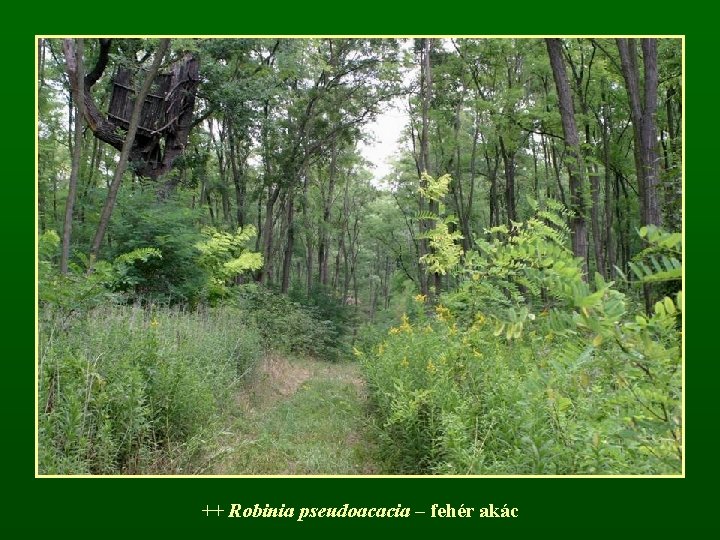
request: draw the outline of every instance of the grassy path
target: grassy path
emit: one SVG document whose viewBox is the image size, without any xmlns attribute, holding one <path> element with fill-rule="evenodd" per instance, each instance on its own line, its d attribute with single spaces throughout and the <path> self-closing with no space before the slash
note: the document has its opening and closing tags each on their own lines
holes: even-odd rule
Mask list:
<svg viewBox="0 0 720 540">
<path fill-rule="evenodd" d="M 366 435 L 365 392 L 357 365 L 349 363 L 334 364 L 308 359 L 289 360 L 275 355 L 264 360 L 254 377 L 238 395 L 235 408 L 225 423 L 227 427 L 220 435 L 222 450 L 210 473 L 223 475 L 240 474 L 375 474 L 377 470 L 372 460 L 373 448 Z"/>
</svg>

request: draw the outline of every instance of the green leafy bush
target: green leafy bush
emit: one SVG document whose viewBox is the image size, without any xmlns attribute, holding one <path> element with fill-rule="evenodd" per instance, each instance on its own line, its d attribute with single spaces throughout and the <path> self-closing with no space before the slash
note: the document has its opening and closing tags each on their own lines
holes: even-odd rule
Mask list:
<svg viewBox="0 0 720 540">
<path fill-rule="evenodd" d="M 480 242 L 481 254 L 467 259 L 461 290 L 443 296 L 430 317 L 425 309 L 417 309 L 414 320 L 404 317 L 401 324 L 390 329 L 383 340 L 356 352 L 365 368 L 388 471 L 411 473 L 492 474 L 644 474 L 679 473 L 681 469 L 681 339 L 678 324 L 682 302 L 681 294 L 658 301 L 651 316 L 642 315 L 631 300 L 597 275 L 593 285 L 583 282 L 580 262 L 566 249 L 568 233 L 564 217 L 555 210 L 539 210 L 536 217 L 510 230 L 495 228 L 490 240 Z M 424 304 L 425 298 L 417 296 L 416 303 Z"/>
<path fill-rule="evenodd" d="M 250 240 L 256 236 L 256 230 L 252 225 L 244 228 L 240 228 L 234 233 L 223 232 L 211 227 L 207 227 L 202 230 L 204 239 L 195 245 L 200 254 L 198 264 L 208 272 L 208 280 L 206 286 L 206 297 L 212 302 L 228 296 L 230 291 L 228 285 L 244 272 L 262 268 L 262 255 L 248 250 L 247 245 Z"/>
<path fill-rule="evenodd" d="M 91 272 L 87 273 L 86 268 L 74 263 L 70 265 L 68 274 L 62 275 L 55 263 L 59 245 L 59 237 L 55 231 L 49 230 L 39 237 L 38 290 L 40 306 L 52 308 L 43 313 L 66 318 L 75 314 L 83 313 L 106 302 L 117 302 L 123 300 L 120 291 L 137 283 L 138 279 L 134 271 L 137 264 L 147 263 L 150 259 L 162 257 L 160 251 L 154 248 L 138 248 L 130 252 L 121 254 L 113 261 L 98 261 L 94 264 Z"/>
<path fill-rule="evenodd" d="M 253 283 L 239 287 L 236 304 L 244 315 L 255 324 L 262 337 L 265 348 L 290 353 L 298 353 L 311 355 L 330 360 L 336 360 L 345 352 L 346 346 L 342 339 L 341 330 L 336 322 L 323 317 L 323 313 L 317 306 L 305 305 Z"/>
<path fill-rule="evenodd" d="M 171 199 L 159 203 L 153 192 L 125 194 L 116 211 L 108 233 L 112 241 L 112 247 L 104 256 L 112 259 L 125 253 L 144 248 L 153 248 L 158 250 L 162 256 L 137 262 L 128 268 L 127 281 L 118 288 L 134 298 L 141 298 L 164 303 L 197 305 L 207 294 L 208 270 L 198 263 L 201 254 L 196 245 L 205 239 L 196 227 L 198 213 L 184 206 L 180 200 Z"/>
</svg>

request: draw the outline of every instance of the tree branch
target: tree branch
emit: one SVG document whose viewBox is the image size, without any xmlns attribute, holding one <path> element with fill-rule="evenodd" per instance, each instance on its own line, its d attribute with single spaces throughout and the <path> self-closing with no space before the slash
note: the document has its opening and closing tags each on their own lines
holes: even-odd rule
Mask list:
<svg viewBox="0 0 720 540">
<path fill-rule="evenodd" d="M 111 43 L 111 39 L 99 39 L 100 48 L 99 52 L 99 56 L 95 66 L 93 68 L 85 77 L 85 87 L 87 91 L 96 83 L 105 71 L 109 58 L 109 52 Z"/>
</svg>

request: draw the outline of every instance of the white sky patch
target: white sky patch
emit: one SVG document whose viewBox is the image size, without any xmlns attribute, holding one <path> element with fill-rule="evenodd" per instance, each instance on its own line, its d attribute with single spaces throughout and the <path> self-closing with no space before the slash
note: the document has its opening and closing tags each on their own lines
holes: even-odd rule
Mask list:
<svg viewBox="0 0 720 540">
<path fill-rule="evenodd" d="M 408 122 L 408 115 L 402 106 L 402 102 L 395 102 L 388 109 L 377 117 L 375 121 L 367 125 L 366 131 L 370 136 L 367 142 L 360 142 L 358 147 L 363 157 L 372 164 L 371 170 L 374 177 L 373 184 L 381 185 L 383 178 L 390 174 L 391 170 L 390 160 L 398 153 L 402 144 L 401 135 Z"/>
</svg>

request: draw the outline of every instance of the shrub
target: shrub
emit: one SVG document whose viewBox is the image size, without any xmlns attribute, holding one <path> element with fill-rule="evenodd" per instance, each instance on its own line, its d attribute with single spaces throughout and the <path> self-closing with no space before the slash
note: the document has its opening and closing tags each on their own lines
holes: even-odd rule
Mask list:
<svg viewBox="0 0 720 540">
<path fill-rule="evenodd" d="M 543 211 L 511 232 L 500 228 L 491 231 L 495 238 L 481 243 L 482 256 L 470 257 L 463 271 L 466 279 L 458 292 L 444 295 L 431 316 L 426 316 L 427 309 L 416 309 L 415 321 L 404 316 L 401 324 L 390 329 L 380 342 L 355 352 L 362 360 L 389 470 L 408 473 L 499 474 L 650 474 L 681 472 L 681 340 L 678 325 L 682 294 L 656 302 L 652 315 L 642 315 L 634 304 L 598 275 L 593 285 L 583 282 L 579 263 L 567 249 L 565 220 L 553 212 Z M 419 295 L 415 302 L 424 305 L 425 299 Z M 668 236 L 656 235 L 658 243 Z"/>
<path fill-rule="evenodd" d="M 332 320 L 322 318 L 320 310 L 314 306 L 307 306 L 253 283 L 239 286 L 235 304 L 245 316 L 253 321 L 262 337 L 265 348 L 291 353 L 307 354 L 330 360 L 337 360 L 345 351 L 340 330 Z"/>
<path fill-rule="evenodd" d="M 151 190 L 146 194 L 133 192 L 125 194 L 115 213 L 108 233 L 112 240 L 112 249 L 105 254 L 110 259 L 141 248 L 153 248 L 158 250 L 162 256 L 137 262 L 128 268 L 128 282 L 118 286 L 119 290 L 126 292 L 134 298 L 139 298 L 171 304 L 187 303 L 194 306 L 205 297 L 209 271 L 197 262 L 201 254 L 196 245 L 204 239 L 195 226 L 198 217 L 198 213 L 186 207 L 179 201 L 172 199 L 159 203 Z"/>
</svg>

